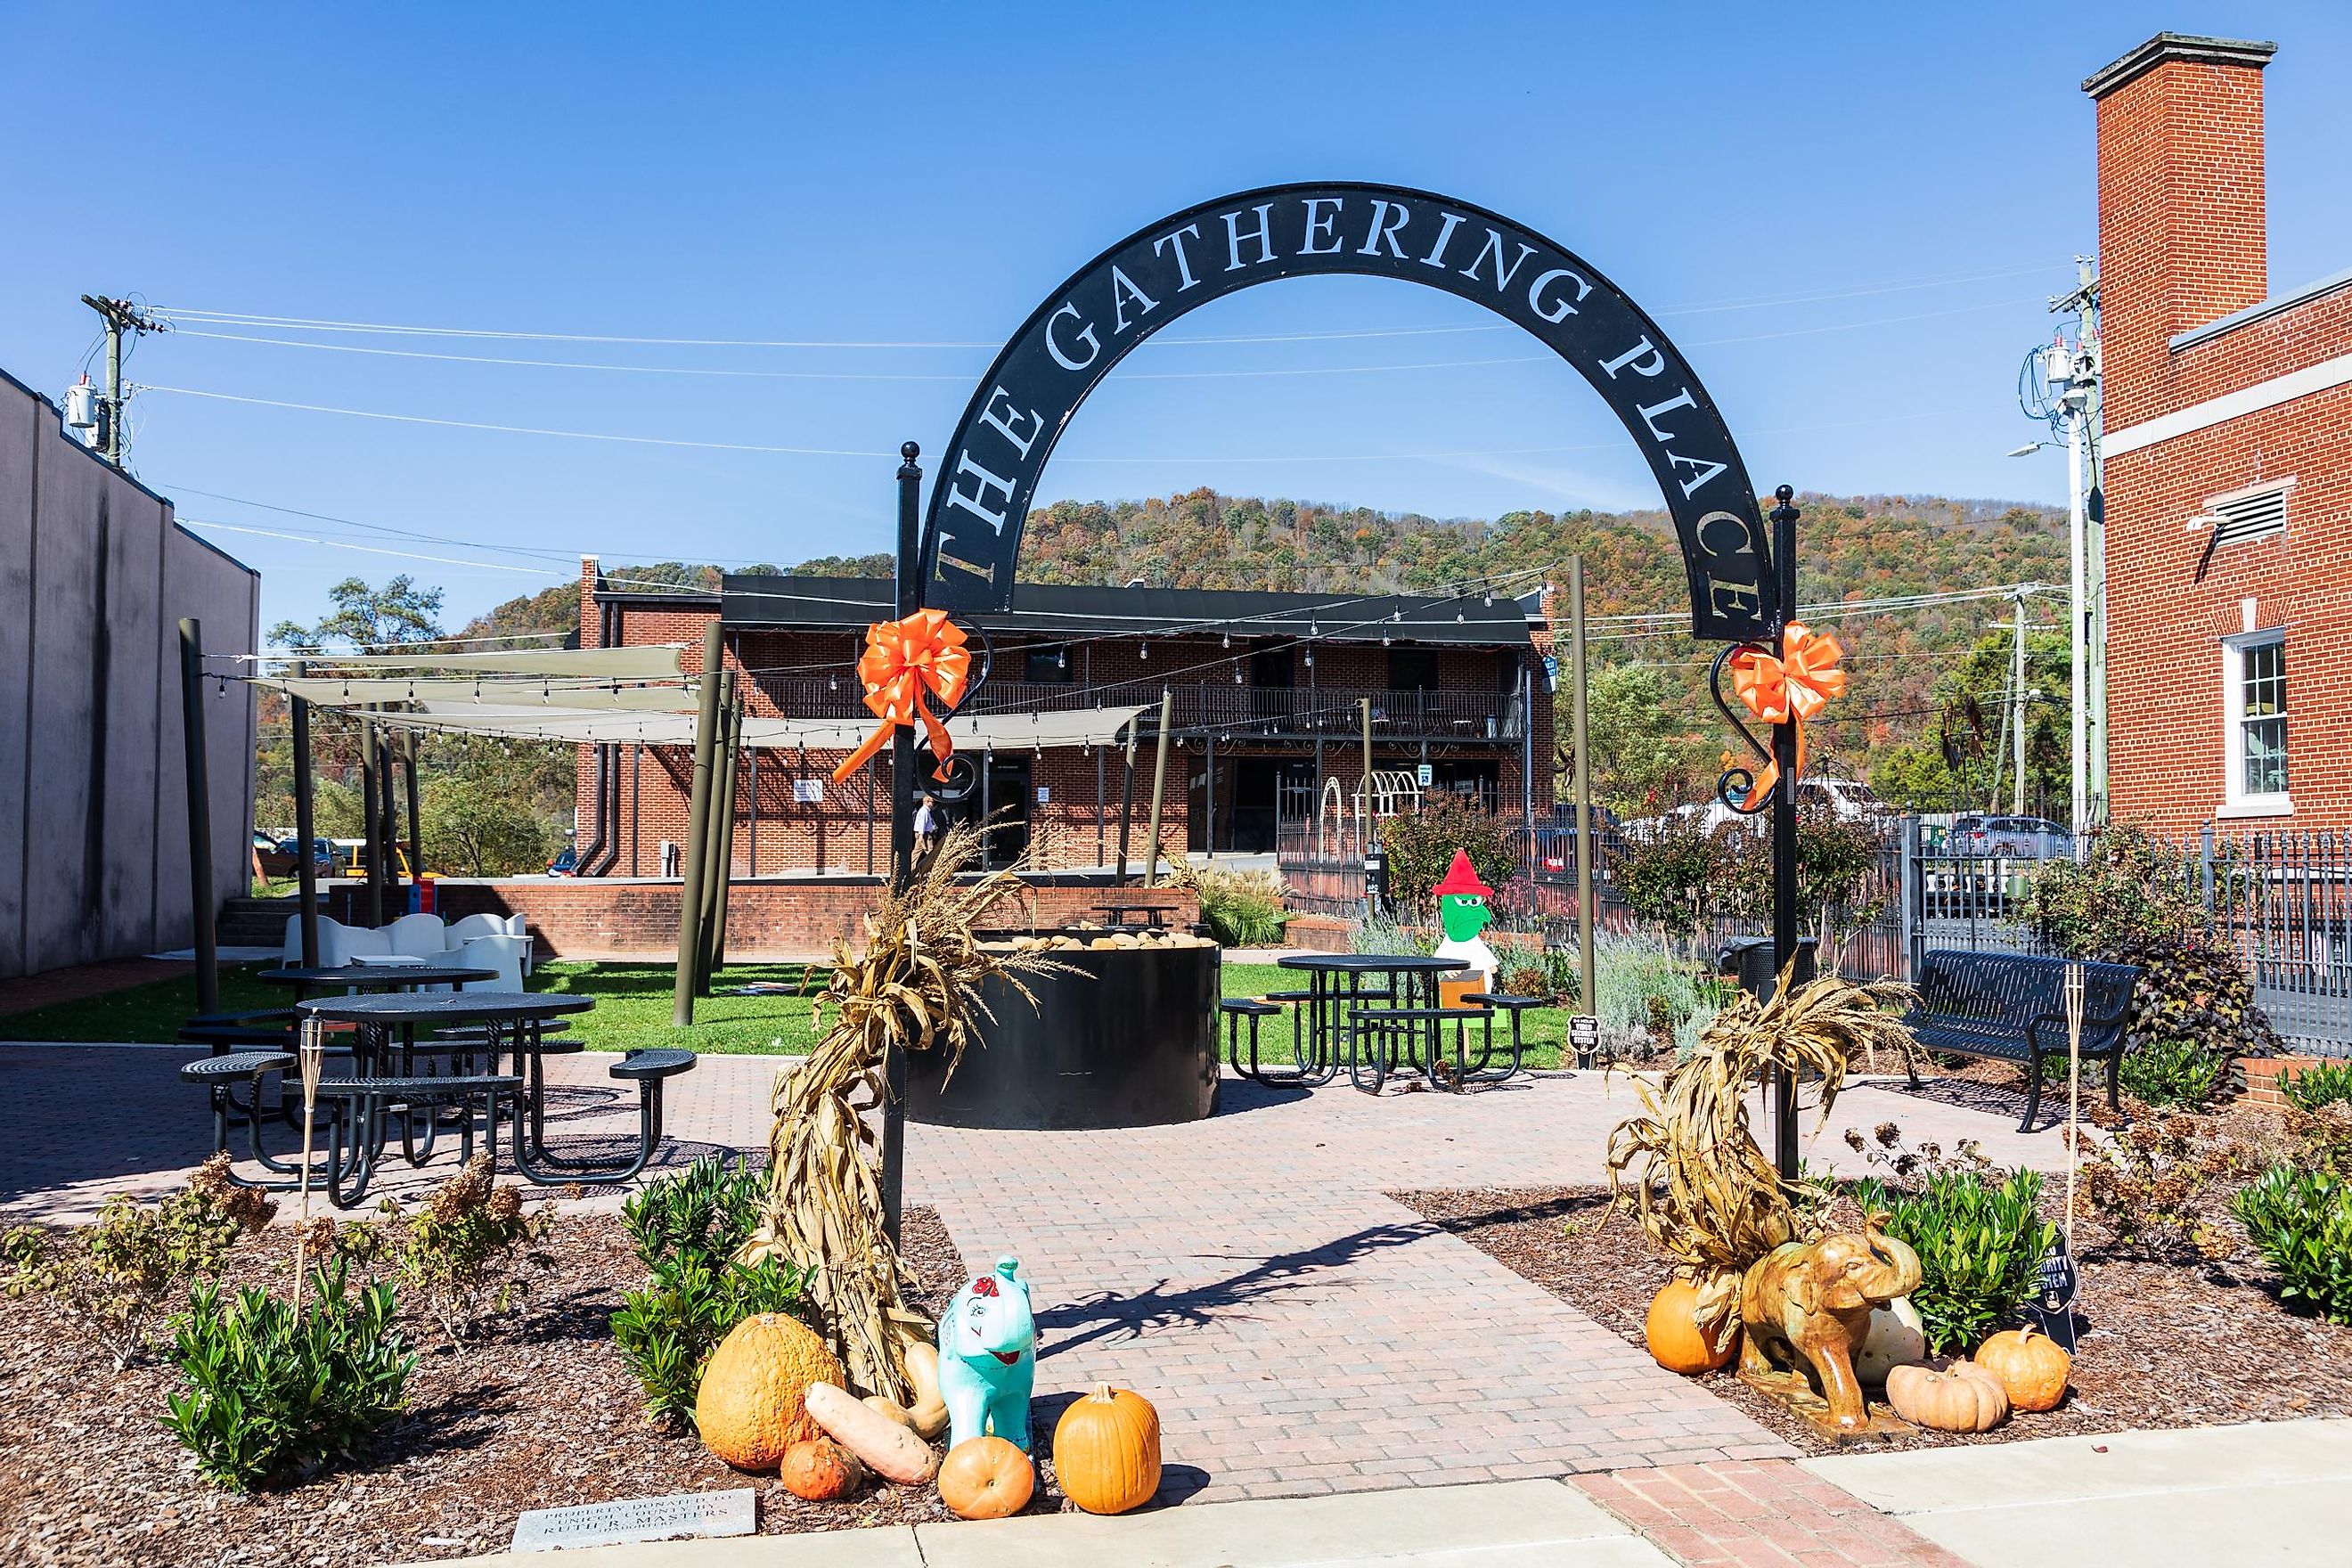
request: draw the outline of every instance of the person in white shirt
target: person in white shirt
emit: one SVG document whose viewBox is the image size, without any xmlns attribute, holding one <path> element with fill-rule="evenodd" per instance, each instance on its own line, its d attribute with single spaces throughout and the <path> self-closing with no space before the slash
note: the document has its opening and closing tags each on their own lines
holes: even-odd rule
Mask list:
<svg viewBox="0 0 2352 1568">
<path fill-rule="evenodd" d="M 940 824 L 939 815 L 934 800 L 929 794 L 924 794 L 914 818 L 914 828 L 917 843 L 916 847 L 919 854 L 929 852 L 939 831 Z"/>
</svg>

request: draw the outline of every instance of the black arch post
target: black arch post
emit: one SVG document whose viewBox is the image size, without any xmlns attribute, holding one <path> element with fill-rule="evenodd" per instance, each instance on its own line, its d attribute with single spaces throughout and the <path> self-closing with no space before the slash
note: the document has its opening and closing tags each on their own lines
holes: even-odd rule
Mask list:
<svg viewBox="0 0 2352 1568">
<path fill-rule="evenodd" d="M 902 462 L 897 471 L 898 517 L 895 614 L 901 621 L 924 607 L 921 562 L 919 446 L 910 439 L 901 446 Z M 885 1062 L 885 1100 L 882 1110 L 881 1184 L 886 1234 L 894 1248 L 899 1242 L 902 1205 L 904 1153 L 904 1102 L 908 1075 L 905 1051 L 891 1046 Z M 898 727 L 892 740 L 891 889 L 902 893 L 911 881 L 914 847 L 915 731 L 910 725 Z"/>
</svg>

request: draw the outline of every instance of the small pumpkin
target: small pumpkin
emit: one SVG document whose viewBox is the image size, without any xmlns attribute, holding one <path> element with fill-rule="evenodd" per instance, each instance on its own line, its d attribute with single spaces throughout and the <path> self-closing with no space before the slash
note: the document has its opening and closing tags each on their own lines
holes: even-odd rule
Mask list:
<svg viewBox="0 0 2352 1568">
<path fill-rule="evenodd" d="M 1029 1501 L 1034 1487 L 1034 1468 L 1028 1456 L 1004 1437 L 983 1436 L 966 1439 L 950 1451 L 937 1476 L 941 1499 L 957 1516 L 969 1520 L 999 1519 L 1019 1512 Z"/>
<path fill-rule="evenodd" d="M 1996 1333 L 1982 1342 L 1971 1359 L 2000 1382 L 2014 1410 L 2032 1414 L 2054 1409 L 2064 1400 L 2072 1360 L 2066 1350 L 2030 1325 L 2022 1329 Z"/>
<path fill-rule="evenodd" d="M 1097 1514 L 1120 1514 L 1142 1506 L 1156 1494 L 1162 1470 L 1160 1426 L 1155 1408 L 1141 1394 L 1102 1383 L 1067 1406 L 1055 1426 L 1053 1453 L 1055 1477 L 1065 1495 L 1082 1510 Z"/>
<path fill-rule="evenodd" d="M 811 1501 L 835 1501 L 853 1496 L 864 1480 L 865 1468 L 853 1453 L 829 1437 L 797 1441 L 788 1447 L 780 1464 L 780 1478 L 784 1488 L 797 1497 Z"/>
<path fill-rule="evenodd" d="M 1656 1292 L 1645 1319 L 1645 1338 L 1648 1349 L 1661 1367 L 1685 1375 L 1696 1375 L 1720 1368 L 1729 1361 L 1737 1346 L 1736 1337 L 1729 1337 L 1719 1350 L 1712 1344 L 1697 1321 L 1698 1291 L 1694 1283 L 1678 1277 Z"/>
<path fill-rule="evenodd" d="M 2007 1417 L 2010 1406 L 2006 1392 L 1997 1376 L 1972 1363 L 1961 1361 L 1942 1367 L 1934 1363 L 1896 1365 L 1888 1371 L 1886 1384 L 1887 1399 L 1898 1415 L 1913 1424 L 1938 1431 L 1969 1433 L 1990 1430 Z"/>
<path fill-rule="evenodd" d="M 738 1322 L 711 1355 L 698 1389 L 694 1419 L 704 1444 L 716 1457 L 741 1470 L 765 1470 L 776 1468 L 792 1443 L 822 1435 L 807 1416 L 803 1404 L 809 1388 L 819 1382 L 841 1383 L 845 1375 L 837 1358 L 812 1331 L 789 1316 L 763 1312 Z"/>
</svg>

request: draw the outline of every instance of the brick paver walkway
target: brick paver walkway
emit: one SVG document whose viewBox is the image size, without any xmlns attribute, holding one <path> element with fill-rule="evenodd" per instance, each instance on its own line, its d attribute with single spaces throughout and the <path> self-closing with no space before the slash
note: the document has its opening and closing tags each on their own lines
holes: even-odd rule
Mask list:
<svg viewBox="0 0 2352 1568">
<path fill-rule="evenodd" d="M 1679 1465 L 1578 1477 L 1575 1484 L 1681 1563 L 1700 1568 L 1969 1568 L 1961 1559 L 1833 1484 L 1811 1475 L 1791 1460 L 1774 1459 L 1707 1465 Z"/>
<path fill-rule="evenodd" d="M 1778 1458 L 1790 1450 L 1760 1426 L 1546 1292 L 1381 1194 L 1394 1189 L 1541 1185 L 1598 1182 L 1607 1130 L 1639 1107 L 1628 1084 L 1552 1074 L 1472 1096 L 1276 1092 L 1228 1079 L 1218 1116 L 1202 1124 L 1106 1132 L 1024 1133 L 910 1128 L 907 1198 L 939 1209 L 970 1264 L 1016 1254 L 1032 1279 L 1043 1335 L 1040 1419 L 1051 1422 L 1067 1395 L 1102 1379 L 1147 1391 L 1166 1426 L 1170 1494 L 1213 1499 L 1290 1495 Z M 200 1092 L 177 1081 L 178 1047 L 0 1046 L 0 1209 L 7 1219 L 82 1217 L 110 1191 L 168 1192 L 202 1156 L 208 1133 Z M 710 1056 L 672 1089 L 666 1167 L 712 1149 L 765 1149 L 776 1058 Z M 2055 1136 L 2021 1137 L 1990 1116 L 1863 1087 L 1850 1090 L 1808 1158 L 1854 1165 L 1838 1131 L 1897 1119 L 1914 1138 L 1979 1137 L 1993 1159 L 2046 1164 L 2058 1152 Z M 605 1077 L 610 1057 L 554 1058 L 556 1130 L 576 1138 L 633 1134 L 635 1096 Z M 386 1182 L 383 1190 L 410 1195 L 446 1175 L 447 1160 Z M 586 1201 L 608 1208 L 620 1200 L 610 1188 Z"/>
</svg>

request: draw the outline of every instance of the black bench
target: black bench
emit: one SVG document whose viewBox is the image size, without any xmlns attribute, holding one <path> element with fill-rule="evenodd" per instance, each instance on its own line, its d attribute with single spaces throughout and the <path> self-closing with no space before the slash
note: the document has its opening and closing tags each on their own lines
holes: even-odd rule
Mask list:
<svg viewBox="0 0 2352 1568">
<path fill-rule="evenodd" d="M 182 1080 L 206 1088 L 214 1126 L 214 1144 L 215 1152 L 227 1152 L 229 1127 L 241 1124 L 247 1130 L 247 1157 L 272 1172 L 294 1178 L 283 1181 L 249 1181 L 232 1173 L 229 1179 L 236 1184 L 278 1191 L 290 1188 L 299 1183 L 299 1170 L 267 1155 L 260 1147 L 260 1118 L 254 1113 L 265 1076 L 294 1070 L 298 1057 L 288 1050 L 255 1049 L 224 1052 L 187 1062 L 181 1068 Z M 232 1092 L 237 1085 L 244 1085 L 247 1098 L 240 1104 Z"/>
<path fill-rule="evenodd" d="M 611 1079 L 638 1086 L 641 1126 L 632 1157 L 619 1163 L 573 1159 L 553 1153 L 547 1142 L 544 1121 L 544 1084 L 540 1063 L 544 1055 L 578 1051 L 578 1042 L 563 1042 L 561 1046 L 533 1054 L 528 1065 L 533 1089 L 517 1100 L 514 1163 L 530 1179 L 543 1185 L 582 1181 L 602 1184 L 626 1182 L 640 1173 L 664 1140 L 664 1087 L 667 1080 L 696 1068 L 698 1054 L 682 1047 L 632 1048 L 607 1069 Z"/>
<path fill-rule="evenodd" d="M 2043 1082 L 2043 1058 L 2065 1055 L 2068 1046 L 2064 988 L 2067 970 L 2079 966 L 2084 975 L 2083 1060 L 2105 1062 L 2109 1106 L 2119 1110 L 2118 1070 L 2135 986 L 2142 971 L 2132 965 L 2022 954 L 1953 950 L 1927 951 L 1913 985 L 1918 999 L 1903 1019 L 1922 1049 L 2022 1062 L 2029 1068 L 2029 1094 L 2020 1131 L 2032 1131 Z M 1919 1085 L 1915 1063 L 1906 1061 L 1911 1086 Z"/>
</svg>

